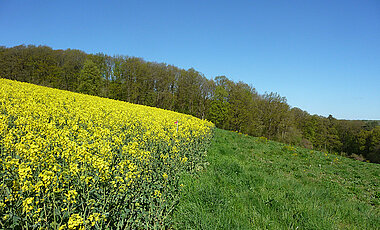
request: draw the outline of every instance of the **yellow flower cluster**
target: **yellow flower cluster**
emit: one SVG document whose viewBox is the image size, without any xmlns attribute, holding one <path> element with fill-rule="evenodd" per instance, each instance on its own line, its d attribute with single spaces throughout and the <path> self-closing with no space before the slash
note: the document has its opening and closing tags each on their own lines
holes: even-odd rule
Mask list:
<svg viewBox="0 0 380 230">
<path fill-rule="evenodd" d="M 256 141 L 260 143 L 267 143 L 268 141 L 269 140 L 265 137 L 261 136 L 262 137 L 259 137 Z"/>
<path fill-rule="evenodd" d="M 85 95 L 2 79 L 0 79 L 0 215 L 0 226 L 6 228 L 10 226 L 23 227 L 28 224 L 33 228 L 79 229 L 95 227 L 100 228 L 124 228 L 128 226 L 134 228 L 144 228 L 158 224 L 163 227 L 167 209 L 171 211 L 170 197 L 174 197 L 179 192 L 178 175 L 184 170 L 192 170 L 202 160 L 214 127 L 212 123 L 179 113 L 97 97 Z"/>
<path fill-rule="evenodd" d="M 288 145 L 284 145 L 282 148 L 283 151 L 290 153 L 294 156 L 295 156 L 299 155 L 297 154 L 297 150 L 294 146 Z"/>
</svg>

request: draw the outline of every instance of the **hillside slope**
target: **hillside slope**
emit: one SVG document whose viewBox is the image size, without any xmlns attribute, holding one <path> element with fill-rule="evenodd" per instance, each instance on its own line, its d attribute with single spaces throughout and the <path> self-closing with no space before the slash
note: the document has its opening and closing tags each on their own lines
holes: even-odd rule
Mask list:
<svg viewBox="0 0 380 230">
<path fill-rule="evenodd" d="M 179 197 L 179 173 L 190 172 L 199 164 L 203 164 L 204 153 L 212 136 L 213 124 L 191 116 L 170 111 L 108 99 L 28 84 L 4 79 L 0 79 L 0 229 L 160 229 L 164 229 L 171 224 L 170 217 Z"/>
<path fill-rule="evenodd" d="M 196 176 L 185 176 L 183 180 L 184 188 L 181 201 L 175 214 L 176 224 L 175 228 L 182 229 L 380 229 L 380 165 L 360 162 L 342 157 L 290 146 L 260 138 L 255 138 L 227 131 L 216 129 L 214 139 L 208 152 L 208 160 L 210 165 Z"/>
</svg>

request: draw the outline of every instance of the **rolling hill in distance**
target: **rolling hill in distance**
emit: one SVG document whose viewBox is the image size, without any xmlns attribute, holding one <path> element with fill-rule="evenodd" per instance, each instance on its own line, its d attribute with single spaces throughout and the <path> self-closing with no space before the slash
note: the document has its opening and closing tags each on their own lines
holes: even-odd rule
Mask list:
<svg viewBox="0 0 380 230">
<path fill-rule="evenodd" d="M 185 70 L 165 63 L 147 62 L 140 58 L 119 55 L 109 56 L 101 53 L 95 54 L 88 54 L 79 50 L 55 50 L 46 46 L 22 45 L 10 48 L 0 47 L 0 77 L 15 80 L 72 91 L 171 110 L 192 115 L 199 118 L 210 120 L 219 128 L 241 132 L 249 135 L 258 137 L 262 136 L 276 141 L 356 158 L 373 162 L 380 162 L 380 129 L 378 121 L 357 121 L 338 120 L 331 116 L 325 117 L 317 115 L 312 115 L 300 108 L 291 107 L 287 102 L 286 98 L 276 93 L 259 94 L 254 87 L 243 82 L 235 82 L 224 76 L 218 76 L 213 79 L 208 79 L 201 73 L 194 69 Z"/>
</svg>

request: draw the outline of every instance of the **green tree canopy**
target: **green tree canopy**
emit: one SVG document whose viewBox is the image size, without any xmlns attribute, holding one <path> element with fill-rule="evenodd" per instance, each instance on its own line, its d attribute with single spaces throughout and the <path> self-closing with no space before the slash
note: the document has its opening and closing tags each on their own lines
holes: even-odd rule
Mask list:
<svg viewBox="0 0 380 230">
<path fill-rule="evenodd" d="M 78 92 L 79 92 L 92 95 L 97 95 L 97 90 L 101 82 L 101 76 L 100 72 L 98 68 L 94 62 L 88 59 L 87 59 L 84 64 L 83 68 L 80 73 Z"/>
</svg>

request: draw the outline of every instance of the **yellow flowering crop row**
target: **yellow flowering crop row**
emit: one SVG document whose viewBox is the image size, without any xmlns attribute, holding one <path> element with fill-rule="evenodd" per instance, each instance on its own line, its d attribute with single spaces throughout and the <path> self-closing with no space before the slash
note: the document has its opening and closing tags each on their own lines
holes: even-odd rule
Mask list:
<svg viewBox="0 0 380 230">
<path fill-rule="evenodd" d="M 169 216 L 177 201 L 180 187 L 178 181 L 179 174 L 185 170 L 192 170 L 202 162 L 209 141 L 212 135 L 213 124 L 184 114 L 102 98 L 42 87 L 30 84 L 0 79 L 0 228 L 52 229 L 84 229 L 99 228 L 103 229 L 148 228 L 163 228 L 168 226 Z"/>
</svg>

